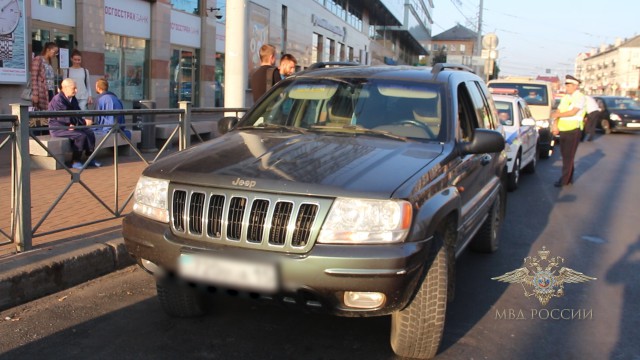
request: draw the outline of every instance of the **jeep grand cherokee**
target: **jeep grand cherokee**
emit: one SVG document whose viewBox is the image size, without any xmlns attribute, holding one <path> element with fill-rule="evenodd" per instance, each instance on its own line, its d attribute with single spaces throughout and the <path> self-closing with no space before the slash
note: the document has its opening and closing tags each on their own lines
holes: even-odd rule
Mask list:
<svg viewBox="0 0 640 360">
<path fill-rule="evenodd" d="M 153 163 L 143 173 L 134 192 L 134 211 L 124 219 L 123 234 L 128 250 L 146 270 L 155 274 L 159 300 L 167 313 L 176 316 L 196 316 L 206 311 L 202 289 L 231 293 L 247 293 L 253 297 L 298 304 L 303 308 L 345 316 L 372 316 L 391 315 L 391 347 L 400 356 L 426 359 L 435 356 L 442 336 L 447 299 L 452 297 L 454 286 L 453 272 L 456 256 L 468 245 L 482 252 L 494 252 L 505 204 L 503 135 L 499 132 L 494 105 L 481 78 L 462 67 L 439 64 L 433 68 L 354 66 L 312 69 L 283 80 L 269 91 L 242 119 L 224 118 L 218 125 L 227 134 Z"/>
</svg>

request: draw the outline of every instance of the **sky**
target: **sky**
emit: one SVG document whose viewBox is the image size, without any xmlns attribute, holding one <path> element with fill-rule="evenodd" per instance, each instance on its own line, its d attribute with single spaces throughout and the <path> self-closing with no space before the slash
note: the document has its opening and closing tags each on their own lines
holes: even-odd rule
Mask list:
<svg viewBox="0 0 640 360">
<path fill-rule="evenodd" d="M 495 33 L 498 38 L 498 64 L 500 68 L 500 75 L 536 76 L 540 75 L 547 76 L 573 74 L 575 58 L 581 53 L 589 52 L 603 44 L 614 44 L 617 38 L 632 38 L 640 33 L 640 1 L 634 0 L 528 0 L 483 0 L 483 9 L 482 34 Z M 433 0 L 434 4 L 433 15 L 432 36 L 437 35 L 459 24 L 476 31 L 480 0 Z"/>
</svg>

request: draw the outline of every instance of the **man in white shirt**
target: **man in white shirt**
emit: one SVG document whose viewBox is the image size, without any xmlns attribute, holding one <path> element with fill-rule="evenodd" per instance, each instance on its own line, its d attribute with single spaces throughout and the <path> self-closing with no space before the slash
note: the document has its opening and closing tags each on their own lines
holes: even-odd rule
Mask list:
<svg viewBox="0 0 640 360">
<path fill-rule="evenodd" d="M 593 97 L 589 96 L 585 96 L 586 102 L 586 109 L 587 115 L 585 119 L 584 134 L 583 141 L 592 141 L 595 136 L 595 131 L 596 125 L 599 120 L 601 116 L 601 110 L 597 102 Z"/>
</svg>

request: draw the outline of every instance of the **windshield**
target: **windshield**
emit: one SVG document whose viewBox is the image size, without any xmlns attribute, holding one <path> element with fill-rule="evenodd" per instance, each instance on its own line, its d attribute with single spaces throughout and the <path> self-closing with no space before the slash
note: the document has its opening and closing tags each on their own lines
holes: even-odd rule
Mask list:
<svg viewBox="0 0 640 360">
<path fill-rule="evenodd" d="M 284 81 L 277 85 L 273 92 L 253 109 L 240 123 L 238 127 L 273 128 L 273 125 L 300 128 L 314 131 L 349 132 L 372 134 L 371 130 L 393 134 L 401 137 L 443 141 L 446 135 L 443 122 L 442 90 L 439 85 L 392 80 L 352 79 L 340 79 L 299 78 L 289 81 Z"/>
<path fill-rule="evenodd" d="M 540 105 L 549 106 L 549 95 L 547 92 L 547 86 L 540 84 L 532 84 L 510 83 L 492 83 L 487 86 L 497 88 L 515 89 L 518 91 L 518 95 L 524 99 L 529 105 Z"/>
<path fill-rule="evenodd" d="M 604 100 L 606 105 L 609 110 L 640 110 L 640 104 L 635 100 L 631 98 L 625 97 L 618 97 L 614 98 L 605 98 Z"/>
</svg>

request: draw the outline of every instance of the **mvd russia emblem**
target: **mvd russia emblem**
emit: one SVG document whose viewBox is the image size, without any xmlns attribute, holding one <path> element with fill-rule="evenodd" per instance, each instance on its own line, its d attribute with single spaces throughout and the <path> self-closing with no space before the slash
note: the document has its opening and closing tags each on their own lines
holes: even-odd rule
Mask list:
<svg viewBox="0 0 640 360">
<path fill-rule="evenodd" d="M 596 278 L 587 276 L 580 272 L 565 267 L 561 267 L 556 273 L 556 268 L 565 261 L 561 256 L 549 257 L 550 252 L 543 245 L 542 250 L 538 251 L 539 257 L 534 256 L 525 257 L 523 267 L 506 273 L 500 276 L 491 279 L 509 283 L 521 283 L 526 297 L 535 296 L 543 306 L 547 304 L 552 297 L 562 297 L 564 294 L 564 283 L 579 283 L 591 280 L 596 280 Z"/>
</svg>

